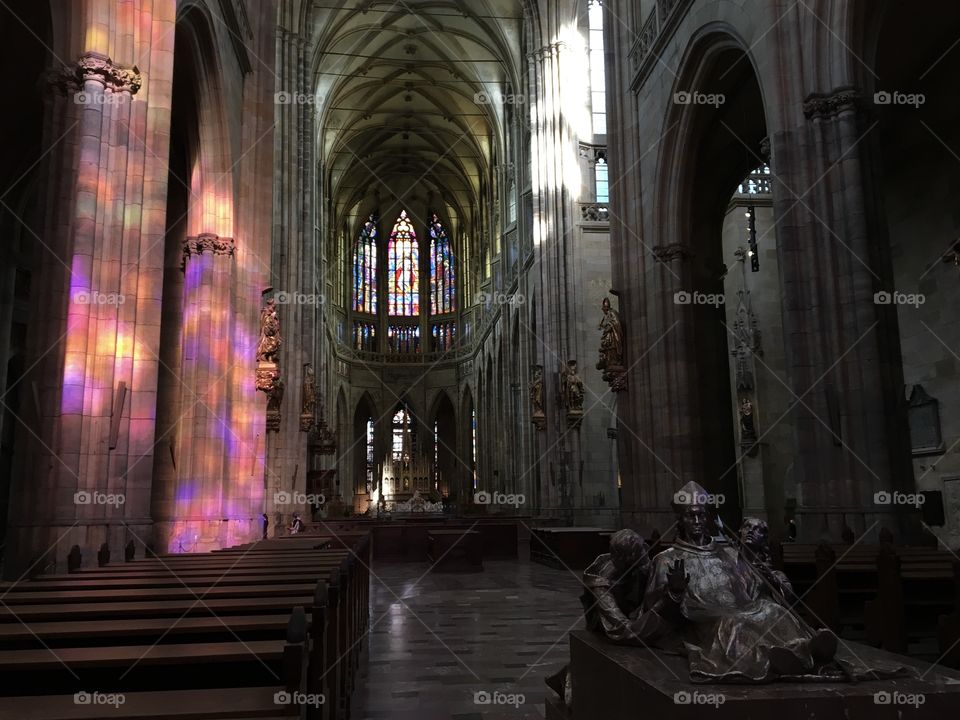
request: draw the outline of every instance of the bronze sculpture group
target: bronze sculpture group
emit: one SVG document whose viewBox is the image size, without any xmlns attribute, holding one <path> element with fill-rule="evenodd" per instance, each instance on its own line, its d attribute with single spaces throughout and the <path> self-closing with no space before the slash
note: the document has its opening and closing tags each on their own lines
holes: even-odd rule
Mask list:
<svg viewBox="0 0 960 720">
<path fill-rule="evenodd" d="M 868 668 L 829 630 L 811 628 L 795 611 L 796 600 L 789 579 L 770 565 L 767 523 L 755 518 L 745 518 L 736 539 L 714 535 L 719 526 L 705 490 L 695 483 L 689 483 L 677 495 L 691 502 L 674 504 L 678 530 L 675 540 L 651 560 L 649 547 L 633 530 L 621 530 L 611 537 L 610 552 L 597 558 L 584 573 L 585 592 L 582 597 L 587 627 L 615 643 L 636 645 L 687 657 L 691 682 L 766 683 L 776 681 L 834 681 L 882 678 L 905 674 L 901 666 L 873 662 Z"/>
</svg>

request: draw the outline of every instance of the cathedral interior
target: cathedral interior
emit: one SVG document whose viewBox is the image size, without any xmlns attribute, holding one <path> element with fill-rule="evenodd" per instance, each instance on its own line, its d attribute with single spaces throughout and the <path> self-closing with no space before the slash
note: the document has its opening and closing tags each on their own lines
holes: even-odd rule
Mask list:
<svg viewBox="0 0 960 720">
<path fill-rule="evenodd" d="M 0 0 L 0 63 L 11 86 L 0 135 L 7 148 L 0 180 L 0 528 L 0 719 L 148 718 L 629 718 L 642 705 L 665 717 L 769 718 L 946 717 L 960 709 L 960 329 L 948 310 L 960 301 L 960 212 L 943 199 L 960 184 L 960 3 L 859 0 Z M 195 678 L 183 663 L 205 664 L 211 672 Z"/>
</svg>

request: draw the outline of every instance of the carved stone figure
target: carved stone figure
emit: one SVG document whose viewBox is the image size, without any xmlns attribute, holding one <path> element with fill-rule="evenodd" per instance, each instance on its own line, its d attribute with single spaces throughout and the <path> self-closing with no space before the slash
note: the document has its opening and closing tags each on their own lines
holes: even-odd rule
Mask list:
<svg viewBox="0 0 960 720">
<path fill-rule="evenodd" d="M 662 599 L 673 592 L 670 582 L 671 571 L 680 561 L 689 579 L 680 601 L 678 621 L 671 623 L 674 627 L 653 642 L 665 649 L 680 648 L 688 658 L 691 680 L 695 682 L 768 682 L 776 680 L 851 680 L 894 676 L 903 673 L 903 667 L 875 662 L 868 668 L 848 651 L 838 649 L 837 638 L 830 630 L 813 630 L 785 603 L 752 564 L 741 557 L 735 544 L 715 542 L 712 530 L 716 525 L 710 497 L 700 485 L 690 482 L 678 494 L 674 509 L 677 514 L 678 536 L 671 547 L 656 556 L 644 600 L 644 610 L 654 610 Z"/>
<path fill-rule="evenodd" d="M 746 396 L 742 398 L 739 409 L 741 436 L 741 443 L 752 443 L 757 441 L 757 436 L 753 412 L 753 407 L 751 399 Z"/>
<path fill-rule="evenodd" d="M 569 360 L 566 366 L 561 369 L 561 389 L 564 399 L 564 405 L 569 413 L 582 413 L 583 409 L 584 393 L 584 389 L 583 382 L 577 371 L 577 360 Z"/>
<path fill-rule="evenodd" d="M 613 309 L 608 298 L 604 298 L 602 302 L 603 315 L 598 328 L 601 332 L 601 342 L 599 352 L 599 360 L 595 368 L 602 371 L 604 381 L 608 383 L 615 393 L 626 389 L 626 374 L 624 364 L 624 333 L 617 311 Z"/>
<path fill-rule="evenodd" d="M 532 415 L 532 421 L 539 429 L 543 429 L 545 425 L 545 416 L 543 400 L 543 367 L 540 365 L 531 365 L 532 377 L 529 387 L 529 392 Z"/>
<path fill-rule="evenodd" d="M 277 354 L 282 344 L 281 327 L 275 304 L 275 300 L 271 298 L 261 312 L 261 332 L 257 350 L 257 362 L 277 362 Z"/>
<path fill-rule="evenodd" d="M 732 340 L 730 353 L 735 361 L 735 379 L 737 392 L 752 392 L 755 386 L 754 375 L 754 357 L 763 357 L 762 336 L 756 317 L 753 312 L 750 292 L 746 290 L 740 290 L 737 294 L 738 299 L 736 312 L 731 328 Z M 747 258 L 745 253 L 738 253 L 738 259 L 742 262 Z"/>
<path fill-rule="evenodd" d="M 302 384 L 302 406 L 300 420 L 300 429 L 304 432 L 308 432 L 314 427 L 315 419 L 317 398 L 316 389 L 315 374 L 311 363 L 304 363 L 304 374 Z"/>
<path fill-rule="evenodd" d="M 612 307 L 609 299 L 605 297 L 602 302 L 603 315 L 598 328 L 601 332 L 600 357 L 596 367 L 600 370 L 619 369 L 623 367 L 624 344 L 622 326 L 617 312 Z"/>
<path fill-rule="evenodd" d="M 584 385 L 578 373 L 576 360 L 569 360 L 566 366 L 562 367 L 560 371 L 560 386 L 561 402 L 566 411 L 566 419 L 569 427 L 578 427 L 583 417 Z"/>
</svg>

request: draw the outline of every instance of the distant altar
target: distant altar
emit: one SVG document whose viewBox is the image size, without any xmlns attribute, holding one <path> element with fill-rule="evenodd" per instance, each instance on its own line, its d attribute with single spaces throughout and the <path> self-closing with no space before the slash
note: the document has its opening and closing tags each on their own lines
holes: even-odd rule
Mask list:
<svg viewBox="0 0 960 720">
<path fill-rule="evenodd" d="M 373 502 L 382 511 L 399 514 L 416 513 L 443 513 L 443 507 L 437 487 L 438 479 L 435 475 L 432 461 L 424 457 L 414 457 L 412 450 L 412 435 L 409 422 L 405 419 L 400 450 L 389 452 L 383 463 L 378 494 Z"/>
</svg>

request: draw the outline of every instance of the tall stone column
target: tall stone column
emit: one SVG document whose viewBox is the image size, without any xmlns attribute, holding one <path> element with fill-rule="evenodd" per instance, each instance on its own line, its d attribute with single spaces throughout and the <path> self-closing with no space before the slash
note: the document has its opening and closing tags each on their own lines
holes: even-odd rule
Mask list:
<svg viewBox="0 0 960 720">
<path fill-rule="evenodd" d="M 774 198 L 781 258 L 786 357 L 792 392 L 803 399 L 796 405 L 794 471 L 799 490 L 798 527 L 802 538 L 839 537 L 844 525 L 874 538 L 883 526 L 896 532 L 900 525 L 896 507 L 874 503 L 874 493 L 911 482 L 909 432 L 902 411 L 902 378 L 892 309 L 874 304 L 874 292 L 890 289 L 889 259 L 870 224 L 871 204 L 866 181 L 870 126 L 857 90 L 841 88 L 809 96 L 804 104 L 804 124 L 773 136 Z M 800 203 L 794 193 L 808 193 Z"/>
<path fill-rule="evenodd" d="M 52 74 L 45 115 L 43 175 L 47 181 L 38 202 L 49 209 L 41 241 L 45 249 L 37 278 L 28 345 L 28 371 L 23 380 L 27 398 L 19 422 L 5 569 L 7 575 L 63 563 L 72 544 L 80 545 L 87 563 L 93 560 L 100 544 L 106 542 L 116 556 L 130 537 L 149 537 L 150 475 L 153 451 L 166 180 L 167 135 L 152 130 L 169 126 L 174 1 L 152 2 L 152 11 L 142 23 L 140 3 L 115 17 L 104 33 L 101 4 L 77 3 L 55 51 L 61 58 L 81 49 L 74 62 Z"/>
<path fill-rule="evenodd" d="M 236 441 L 236 430 L 230 424 L 231 388 L 229 370 L 236 361 L 231 341 L 233 315 L 232 290 L 236 280 L 234 239 L 210 233 L 187 237 L 183 244 L 183 279 L 181 344 L 178 382 L 180 413 L 176 446 L 176 481 L 159 489 L 154 505 L 158 550 L 176 552 L 209 550 L 234 544 L 231 523 L 248 520 L 249 511 L 238 517 L 231 504 L 228 491 L 231 462 L 230 448 Z"/>
<path fill-rule="evenodd" d="M 575 227 L 571 189 L 579 193 L 580 183 L 578 143 L 566 108 L 576 108 L 577 89 L 564 84 L 563 75 L 584 59 L 563 42 L 551 42 L 528 55 L 532 103 L 530 109 L 535 263 L 530 280 L 539 286 L 537 335 L 534 339 L 534 361 L 544 366 L 544 401 L 547 420 L 544 432 L 537 432 L 538 447 L 534 452 L 540 459 L 540 500 L 543 508 L 559 508 L 570 504 L 570 492 L 580 465 L 580 427 L 568 427 L 565 410 L 557 393 L 559 373 L 569 359 L 583 356 L 576 331 L 579 295 L 576 285 L 576 275 L 568 259 L 575 256 Z"/>
<path fill-rule="evenodd" d="M 279 362 L 288 397 L 281 409 L 279 430 L 267 435 L 266 483 L 268 487 L 304 494 L 308 469 L 307 434 L 299 429 L 299 407 L 304 363 L 312 363 L 321 375 L 324 370 L 317 359 L 320 342 L 317 330 L 323 305 L 321 298 L 327 287 L 317 281 L 317 245 L 320 239 L 314 233 L 316 221 L 314 136 L 316 121 L 316 106 L 312 103 L 314 78 L 311 66 L 312 48 L 310 38 L 281 27 L 276 34 L 277 71 L 276 90 L 293 100 L 276 105 L 277 133 L 281 144 L 275 156 L 274 174 L 285 181 L 276 185 L 270 283 L 277 301 L 285 339 Z M 289 516 L 296 511 L 308 517 L 309 508 L 302 504 L 276 510 Z M 341 492 L 350 488 L 341 477 Z M 299 302 L 303 298 L 314 298 L 312 302 Z"/>
</svg>

